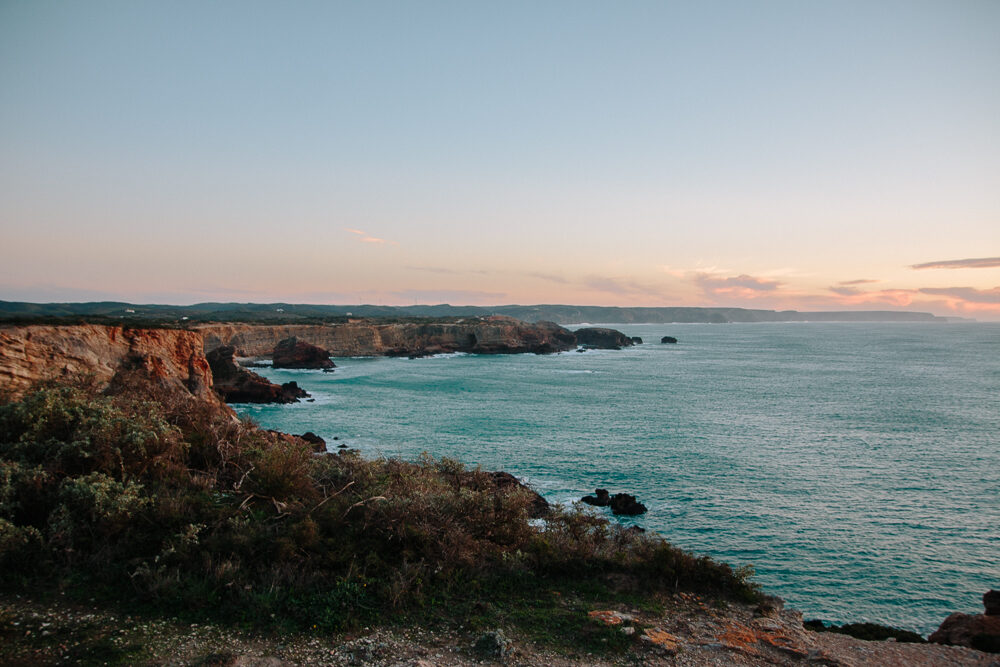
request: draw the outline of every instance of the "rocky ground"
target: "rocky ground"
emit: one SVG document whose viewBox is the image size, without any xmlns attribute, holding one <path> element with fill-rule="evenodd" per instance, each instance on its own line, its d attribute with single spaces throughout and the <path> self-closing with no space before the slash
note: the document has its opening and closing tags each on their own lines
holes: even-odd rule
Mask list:
<svg viewBox="0 0 1000 667">
<path fill-rule="evenodd" d="M 627 639 L 606 651 L 555 649 L 531 642 L 513 630 L 494 632 L 408 628 L 369 628 L 347 635 L 257 636 L 227 627 L 121 615 L 93 607 L 59 601 L 40 603 L 15 596 L 0 597 L 0 665 L 84 664 L 95 665 L 195 665 L 275 667 L 285 665 L 461 666 L 484 664 L 529 665 L 610 665 L 749 666 L 784 665 L 937 667 L 952 666 L 1000 667 L 1000 657 L 960 647 L 864 641 L 841 635 L 805 631 L 797 611 L 761 610 L 742 605 L 713 606 L 693 595 L 679 594 L 667 602 L 661 614 L 629 609 L 594 609 L 580 622 L 613 628 Z"/>
</svg>

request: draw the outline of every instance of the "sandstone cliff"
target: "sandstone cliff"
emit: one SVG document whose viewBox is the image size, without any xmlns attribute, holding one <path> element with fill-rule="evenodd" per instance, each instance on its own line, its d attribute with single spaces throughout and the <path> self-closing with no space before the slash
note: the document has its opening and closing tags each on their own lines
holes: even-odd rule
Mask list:
<svg viewBox="0 0 1000 667">
<path fill-rule="evenodd" d="M 138 381 L 151 383 L 170 394 L 180 397 L 190 397 L 224 406 L 213 389 L 213 378 L 203 351 L 202 336 L 196 332 L 167 329 L 131 329 L 114 326 L 89 325 L 55 326 L 32 325 L 0 327 L 0 390 L 16 396 L 38 381 L 91 377 L 101 388 Z"/>
<path fill-rule="evenodd" d="M 270 356 L 278 342 L 293 337 L 323 348 L 334 356 L 418 356 L 446 352 L 466 352 L 483 354 L 532 352 L 549 353 L 571 349 L 577 343 L 573 332 L 552 323 L 542 322 L 530 324 L 504 316 L 445 323 L 381 323 L 366 321 L 324 325 L 286 325 L 208 324 L 195 327 L 203 335 L 206 352 L 225 345 L 233 345 L 238 356 Z"/>
</svg>

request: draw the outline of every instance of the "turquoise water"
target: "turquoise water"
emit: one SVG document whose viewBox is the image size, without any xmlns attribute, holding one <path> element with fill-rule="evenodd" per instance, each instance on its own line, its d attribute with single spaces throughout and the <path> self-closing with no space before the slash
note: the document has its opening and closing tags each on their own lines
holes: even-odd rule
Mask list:
<svg viewBox="0 0 1000 667">
<path fill-rule="evenodd" d="M 507 356 L 454 355 L 420 359 L 337 359 L 337 372 L 263 370 L 274 382 L 297 380 L 317 401 L 287 406 L 238 406 L 262 425 L 290 432 L 315 431 L 335 447 L 334 436 L 368 456 L 416 457 L 423 451 L 513 473 L 529 481 L 550 500 L 570 502 L 598 487 L 635 494 L 650 510 L 634 522 L 662 533 L 674 544 L 736 564 L 754 564 L 758 581 L 809 617 L 838 622 L 874 621 L 929 633 L 952 611 L 981 611 L 981 593 L 1000 586 L 1000 324 L 831 324 L 617 325 L 626 334 L 643 337 L 647 344 L 619 351 Z M 680 345 L 659 345 L 662 335 L 679 337 Z"/>
</svg>

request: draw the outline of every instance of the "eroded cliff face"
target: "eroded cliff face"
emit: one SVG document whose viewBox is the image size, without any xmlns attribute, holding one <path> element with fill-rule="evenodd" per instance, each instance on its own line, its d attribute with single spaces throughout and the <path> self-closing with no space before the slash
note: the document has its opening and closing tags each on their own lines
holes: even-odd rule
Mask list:
<svg viewBox="0 0 1000 667">
<path fill-rule="evenodd" d="M 91 377 L 102 390 L 110 387 L 125 390 L 130 386 L 148 383 L 169 394 L 182 398 L 190 397 L 224 407 L 219 397 L 212 389 L 213 381 L 209 365 L 204 355 L 202 337 L 196 332 L 166 329 L 127 329 L 122 327 L 94 325 L 52 326 L 37 325 L 0 327 L 0 389 L 16 396 L 38 381 Z"/>
<path fill-rule="evenodd" d="M 325 349 L 333 356 L 418 356 L 446 352 L 465 352 L 485 354 L 504 353 L 549 353 L 570 349 L 576 345 L 576 338 L 572 332 L 551 322 L 527 323 L 504 316 L 449 323 L 398 323 L 384 324 L 362 321 L 343 324 L 309 325 L 206 324 L 197 326 L 196 330 L 203 334 L 206 352 L 225 345 L 234 346 L 237 355 L 246 357 L 270 355 L 279 341 L 294 337 Z"/>
</svg>

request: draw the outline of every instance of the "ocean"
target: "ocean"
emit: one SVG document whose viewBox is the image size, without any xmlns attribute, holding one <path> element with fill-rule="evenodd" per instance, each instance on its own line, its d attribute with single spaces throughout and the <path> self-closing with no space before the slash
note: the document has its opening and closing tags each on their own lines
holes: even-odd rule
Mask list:
<svg viewBox="0 0 1000 667">
<path fill-rule="evenodd" d="M 274 382 L 296 381 L 316 398 L 311 404 L 235 406 L 263 426 L 293 433 L 312 431 L 327 439 L 330 450 L 344 443 L 368 455 L 415 459 L 423 452 L 518 475 L 551 501 L 570 503 L 599 487 L 633 494 L 650 509 L 644 516 L 619 520 L 659 532 L 675 545 L 740 566 L 752 563 L 762 586 L 811 618 L 837 623 L 871 621 L 929 634 L 951 611 L 982 612 L 981 594 L 1000 585 L 1000 323 L 666 324 L 610 325 L 645 343 L 618 351 L 567 352 L 555 355 L 445 355 L 427 358 L 338 358 L 336 372 L 256 369 Z M 677 345 L 659 343 L 664 334 L 680 339 Z"/>
</svg>

